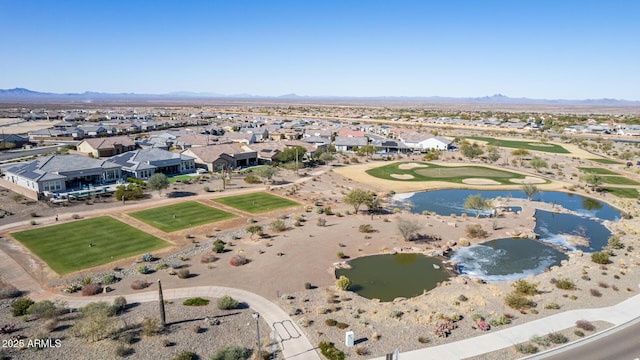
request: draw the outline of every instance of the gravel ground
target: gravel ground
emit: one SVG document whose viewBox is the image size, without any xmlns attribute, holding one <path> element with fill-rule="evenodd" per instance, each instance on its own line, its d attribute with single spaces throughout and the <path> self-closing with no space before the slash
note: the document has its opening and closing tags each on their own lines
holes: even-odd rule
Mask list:
<svg viewBox="0 0 640 360">
<path fill-rule="evenodd" d="M 10 300 L 0 301 L 0 326 L 13 323 L 18 331 L 0 335 L 3 354 L 11 359 L 48 360 L 61 359 L 117 359 L 122 358 L 115 353 L 119 344 L 130 350 L 129 358 L 146 359 L 168 359 L 184 350 L 195 352 L 200 358 L 205 359 L 223 347 L 229 345 L 237 345 L 252 349 L 256 348 L 256 328 L 251 309 L 245 308 L 234 310 L 218 310 L 214 298 L 209 305 L 200 307 L 182 306 L 183 299 L 170 301 L 166 306 L 168 327 L 164 333 L 152 337 L 142 336 L 140 325 L 143 318 L 158 318 L 158 303 L 129 304 L 128 309 L 124 314 L 116 317 L 116 324 L 122 328 L 127 327 L 131 330 L 122 331 L 121 335 L 95 342 L 89 342 L 84 339 L 73 336 L 71 328 L 78 316 L 77 312 L 61 315 L 57 328 L 50 332 L 43 330 L 44 320 L 25 321 L 21 318 L 15 318 L 10 315 Z M 36 338 L 60 339 L 60 346 L 40 349 L 34 348 L 15 349 L 9 340 L 17 335 L 23 336 L 25 343 Z M 260 321 L 260 332 L 263 343 L 263 350 L 268 349 L 270 329 L 267 324 Z M 135 341 L 128 345 L 123 338 L 123 333 L 131 333 Z M 193 331 L 196 325 L 202 328 L 198 334 Z M 170 346 L 164 346 L 165 339 L 170 342 Z M 211 319 L 208 323 L 203 319 L 207 316 Z M 212 325 L 217 320 L 220 324 Z"/>
</svg>

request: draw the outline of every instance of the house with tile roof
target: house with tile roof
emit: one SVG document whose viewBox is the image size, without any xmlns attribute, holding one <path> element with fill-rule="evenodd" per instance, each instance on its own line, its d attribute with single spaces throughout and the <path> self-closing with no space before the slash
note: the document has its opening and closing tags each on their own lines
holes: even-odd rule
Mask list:
<svg viewBox="0 0 640 360">
<path fill-rule="evenodd" d="M 133 140 L 126 136 L 115 136 L 117 137 L 92 138 L 86 139 L 80 142 L 75 148 L 80 152 L 86 154 L 92 154 L 92 156 L 98 158 L 109 157 L 131 151 L 136 150 L 136 145 Z"/>
<path fill-rule="evenodd" d="M 199 147 L 193 147 L 183 151 L 181 154 L 187 155 L 195 158 L 195 163 L 198 164 L 198 167 L 205 168 L 209 171 L 215 171 L 242 168 L 240 167 L 252 166 L 258 164 L 257 152 L 245 146 L 240 145 L 236 143 L 226 143 Z"/>
<path fill-rule="evenodd" d="M 122 168 L 123 177 L 131 177 L 143 180 L 147 179 L 156 173 L 162 173 L 166 175 L 174 175 L 186 173 L 194 173 L 196 169 L 194 157 L 157 148 L 151 148 L 147 149 L 141 149 L 120 154 L 109 158 L 107 161 L 118 165 Z"/>
</svg>

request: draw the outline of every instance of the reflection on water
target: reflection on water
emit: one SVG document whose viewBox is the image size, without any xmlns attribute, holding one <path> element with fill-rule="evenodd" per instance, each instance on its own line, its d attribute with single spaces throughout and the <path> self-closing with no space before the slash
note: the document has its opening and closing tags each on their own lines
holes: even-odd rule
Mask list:
<svg viewBox="0 0 640 360">
<path fill-rule="evenodd" d="M 449 279 L 449 273 L 445 270 L 440 260 L 419 254 L 387 254 L 362 257 L 349 261 L 352 269 L 336 269 L 336 277 L 344 275 L 352 281 L 351 290 L 366 298 L 376 298 L 382 301 L 391 301 L 398 297 L 411 297 L 419 295 L 424 291 L 435 288 L 436 284 Z"/>
</svg>

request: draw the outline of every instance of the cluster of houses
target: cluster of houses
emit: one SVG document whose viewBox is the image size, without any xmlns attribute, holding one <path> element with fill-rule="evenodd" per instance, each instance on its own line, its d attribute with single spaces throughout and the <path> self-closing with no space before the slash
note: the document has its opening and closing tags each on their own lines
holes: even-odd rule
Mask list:
<svg viewBox="0 0 640 360">
<path fill-rule="evenodd" d="M 89 132 L 85 132 L 72 154 L 47 156 L 30 161 L 11 164 L 3 167 L 3 184 L 32 198 L 55 198 L 63 194 L 114 190 L 116 185 L 124 183 L 128 177 L 145 180 L 157 173 L 172 175 L 202 172 L 213 172 L 273 163 L 279 153 L 290 146 L 305 150 L 299 154 L 301 161 L 312 158 L 320 151 L 326 151 L 329 145 L 333 145 L 338 152 L 353 152 L 362 146 L 371 145 L 382 154 L 451 149 L 451 142 L 445 138 L 408 131 L 404 129 L 365 129 L 345 127 L 330 122 L 323 127 L 311 125 L 302 120 L 307 127 L 284 127 L 282 123 L 260 124 L 252 123 L 242 127 L 206 127 L 198 131 L 182 128 L 153 131 L 138 137 L 122 135 L 104 136 L 97 134 L 86 137 Z"/>
</svg>

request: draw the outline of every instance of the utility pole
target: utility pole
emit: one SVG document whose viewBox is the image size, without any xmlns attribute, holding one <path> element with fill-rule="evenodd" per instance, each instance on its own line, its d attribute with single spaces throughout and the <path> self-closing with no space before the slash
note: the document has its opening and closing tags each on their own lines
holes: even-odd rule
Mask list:
<svg viewBox="0 0 640 360">
<path fill-rule="evenodd" d="M 160 279 L 158 279 L 159 302 L 160 315 L 161 319 L 161 322 L 163 329 L 166 325 L 166 319 L 164 303 L 162 288 Z"/>
</svg>

